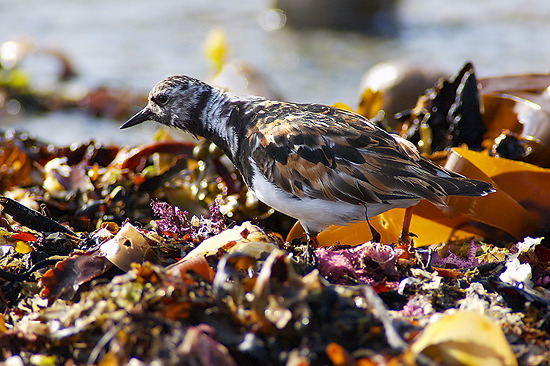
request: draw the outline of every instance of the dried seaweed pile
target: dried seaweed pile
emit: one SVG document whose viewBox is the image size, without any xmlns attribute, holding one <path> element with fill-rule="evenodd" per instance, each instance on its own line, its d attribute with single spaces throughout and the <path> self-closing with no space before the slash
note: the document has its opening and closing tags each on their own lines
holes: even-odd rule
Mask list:
<svg viewBox="0 0 550 366">
<path fill-rule="evenodd" d="M 419 207 L 413 217 L 414 247 L 399 247 L 392 238 L 399 234 L 399 210 L 372 221 L 382 235 L 382 243 L 370 242 L 369 231 L 353 226 L 330 229 L 319 237 L 323 247 L 310 249 L 292 220 L 265 207 L 249 195 L 230 163 L 212 145 L 177 142 L 166 138 L 151 145 L 132 149 L 90 143 L 68 147 L 50 146 L 22 133 L 3 132 L 0 151 L 0 250 L 0 359 L 15 364 L 56 365 L 247 365 L 370 365 L 503 364 L 542 365 L 550 362 L 550 270 L 548 184 L 541 184 L 548 176 L 548 110 L 544 93 L 550 81 L 546 75 L 476 81 L 472 65 L 467 65 L 455 78 L 442 82 L 420 99 L 416 109 L 402 115 L 397 131 L 419 145 L 427 155 L 458 168 L 473 164 L 482 177 L 495 183 L 499 196 L 489 205 L 460 201 L 450 202 L 451 212 L 434 211 L 432 207 Z M 17 99 L 22 90 L 5 83 L 0 86 L 6 100 Z M 364 106 L 381 100 L 373 91 L 365 94 L 359 112 L 378 109 Z"/>
</svg>

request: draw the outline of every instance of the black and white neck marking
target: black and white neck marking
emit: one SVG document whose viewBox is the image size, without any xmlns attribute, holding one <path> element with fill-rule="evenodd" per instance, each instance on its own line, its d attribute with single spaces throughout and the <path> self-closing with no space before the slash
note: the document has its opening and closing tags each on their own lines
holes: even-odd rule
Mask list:
<svg viewBox="0 0 550 366">
<path fill-rule="evenodd" d="M 200 135 L 210 140 L 220 147 L 230 158 L 235 158 L 239 140 L 235 128 L 229 122 L 232 113 L 235 107 L 231 96 L 219 89 L 213 88 L 209 98 L 207 99 L 199 117 L 201 125 L 204 130 Z"/>
</svg>

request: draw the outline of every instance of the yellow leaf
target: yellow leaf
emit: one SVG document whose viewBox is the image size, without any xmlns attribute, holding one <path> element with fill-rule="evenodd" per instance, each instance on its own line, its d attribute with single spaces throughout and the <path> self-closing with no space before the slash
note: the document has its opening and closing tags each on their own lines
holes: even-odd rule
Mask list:
<svg viewBox="0 0 550 366">
<path fill-rule="evenodd" d="M 486 316 L 475 312 L 465 311 L 458 311 L 454 313 L 445 315 L 434 323 L 428 325 L 411 346 L 412 352 L 417 355 L 423 353 L 438 363 L 450 366 L 458 365 L 481 366 L 496 366 L 517 366 L 517 360 L 501 328 Z"/>
<path fill-rule="evenodd" d="M 21 254 L 25 254 L 29 253 L 33 251 L 33 249 L 31 246 L 26 243 L 22 241 L 17 241 L 15 245 L 15 250 L 16 252 Z"/>
<path fill-rule="evenodd" d="M 224 30 L 220 28 L 215 28 L 210 30 L 205 39 L 203 46 L 204 52 L 208 61 L 210 62 L 215 75 L 220 72 L 226 60 L 228 52 L 228 44 Z"/>
<path fill-rule="evenodd" d="M 366 117 L 370 119 L 376 116 L 383 107 L 384 99 L 383 92 L 373 90 L 367 87 L 361 96 L 361 100 L 358 108 L 357 113 Z"/>
<path fill-rule="evenodd" d="M 117 366 L 121 365 L 121 363 L 118 356 L 112 351 L 110 351 L 103 357 L 102 358 L 98 364 L 98 366 Z"/>
<path fill-rule="evenodd" d="M 346 104 L 345 103 L 337 102 L 334 105 L 333 103 L 333 107 L 344 110 L 351 111 L 353 112 L 352 108 Z"/>
<path fill-rule="evenodd" d="M 451 240 L 456 240 L 476 237 L 475 233 L 459 229 L 444 223 L 439 223 L 416 214 L 413 214 L 409 230 L 417 236 L 413 239 L 415 247 L 419 247 L 447 242 Z M 345 226 L 338 226 L 334 225 L 330 226 L 319 234 L 317 238 L 321 246 L 329 246 L 339 243 L 347 245 L 358 245 L 366 242 L 372 240 L 371 232 L 366 222 L 358 222 Z M 381 235 L 381 243 L 388 244 L 397 243 L 402 227 L 405 211 L 405 209 L 393 209 L 369 219 L 370 223 Z M 306 236 L 302 227 L 298 221 L 287 235 L 287 241 L 297 238 Z M 414 212 L 424 211 L 419 209 Z"/>
<path fill-rule="evenodd" d="M 548 224 L 550 190 L 547 183 L 550 176 L 550 169 L 546 169 L 525 163 L 502 158 L 489 157 L 486 153 L 477 152 L 461 148 L 454 148 L 445 167 L 473 179 L 478 179 L 491 182 L 498 191 L 485 197 L 450 197 L 446 203 L 461 213 L 466 214 L 471 218 L 483 223 L 496 227 L 509 233 L 518 239 L 535 234 L 539 228 Z"/>
<path fill-rule="evenodd" d="M 7 333 L 7 328 L 5 324 L 5 320 L 4 316 L 0 316 L 0 335 L 5 333 L 6 331 Z"/>
<path fill-rule="evenodd" d="M 7 86 L 14 89 L 19 90 L 24 90 L 28 88 L 30 79 L 28 73 L 18 68 L 10 70 L 0 70 L 0 86 Z"/>
<path fill-rule="evenodd" d="M 58 364 L 58 362 L 57 357 L 53 355 L 48 355 L 36 354 L 30 356 L 30 362 L 32 365 L 41 366 L 53 366 Z"/>
</svg>

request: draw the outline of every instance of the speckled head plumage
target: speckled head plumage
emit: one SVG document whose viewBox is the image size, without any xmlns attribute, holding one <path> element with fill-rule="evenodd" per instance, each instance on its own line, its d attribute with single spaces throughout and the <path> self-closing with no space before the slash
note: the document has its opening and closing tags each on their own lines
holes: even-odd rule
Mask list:
<svg viewBox="0 0 550 366">
<path fill-rule="evenodd" d="M 215 89 L 209 85 L 197 79 L 182 75 L 177 75 L 168 77 L 162 80 L 155 85 L 149 94 L 149 100 L 147 106 L 140 111 L 124 124 L 121 128 L 131 127 L 146 121 L 150 120 L 158 122 L 168 126 L 179 128 L 195 134 L 200 130 L 199 119 L 206 104 Z"/>
</svg>

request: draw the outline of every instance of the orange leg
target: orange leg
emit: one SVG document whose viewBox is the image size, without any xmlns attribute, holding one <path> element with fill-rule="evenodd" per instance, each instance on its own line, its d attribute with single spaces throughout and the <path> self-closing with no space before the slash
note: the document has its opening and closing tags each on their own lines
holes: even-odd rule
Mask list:
<svg viewBox="0 0 550 366">
<path fill-rule="evenodd" d="M 414 206 L 413 206 L 406 208 L 404 218 L 401 234 L 399 238 L 399 244 L 403 245 L 404 246 L 410 246 L 411 244 L 411 233 L 409 232 L 410 228 L 410 225 L 413 213 Z"/>
</svg>

